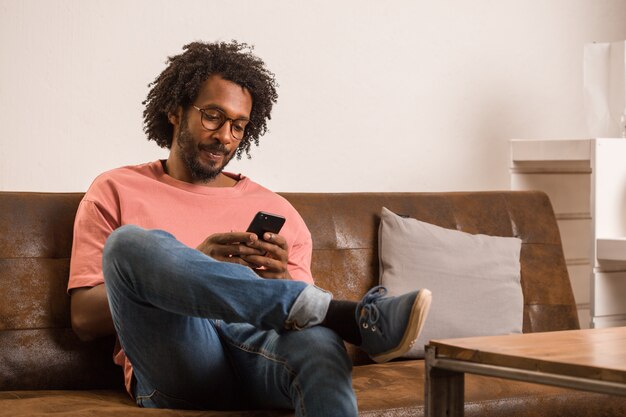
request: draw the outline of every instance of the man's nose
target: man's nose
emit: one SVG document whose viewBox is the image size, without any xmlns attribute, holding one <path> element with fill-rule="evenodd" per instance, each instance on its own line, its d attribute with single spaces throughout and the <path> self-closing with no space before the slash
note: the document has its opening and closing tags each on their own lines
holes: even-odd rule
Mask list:
<svg viewBox="0 0 626 417">
<path fill-rule="evenodd" d="M 223 124 L 218 130 L 214 131 L 214 138 L 220 141 L 223 145 L 229 144 L 234 141 L 234 137 L 233 137 L 231 129 L 231 125 L 232 121 L 227 119 Z"/>
</svg>

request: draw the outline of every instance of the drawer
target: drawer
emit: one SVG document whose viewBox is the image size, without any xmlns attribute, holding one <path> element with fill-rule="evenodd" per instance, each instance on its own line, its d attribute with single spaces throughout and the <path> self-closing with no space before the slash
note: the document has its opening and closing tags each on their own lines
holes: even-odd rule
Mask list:
<svg viewBox="0 0 626 417">
<path fill-rule="evenodd" d="M 620 315 L 622 316 L 599 317 L 593 317 L 593 327 L 598 328 L 619 327 L 626 326 L 626 315 Z"/>
<path fill-rule="evenodd" d="M 590 217 L 590 174 L 586 173 L 511 173 L 511 188 L 514 190 L 540 190 L 545 192 L 549 196 L 556 214 L 586 214 Z"/>
<path fill-rule="evenodd" d="M 590 262 L 592 254 L 592 220 L 589 218 L 576 218 L 572 219 L 558 219 L 557 222 L 561 237 L 565 259 L 570 261 L 575 260 L 579 262 L 583 260 Z"/>
<path fill-rule="evenodd" d="M 585 308 L 587 309 L 577 309 L 579 321 L 581 329 L 591 328 L 591 317 L 589 308 Z"/>
<path fill-rule="evenodd" d="M 591 300 L 591 278 L 592 268 L 590 264 L 583 264 L 569 265 L 568 263 L 567 268 L 575 300 L 578 307 L 590 309 L 588 306 Z"/>
<path fill-rule="evenodd" d="M 596 272 L 595 277 L 594 312 L 594 316 L 626 315 L 626 299 L 623 297 L 626 292 L 626 272 Z"/>
</svg>

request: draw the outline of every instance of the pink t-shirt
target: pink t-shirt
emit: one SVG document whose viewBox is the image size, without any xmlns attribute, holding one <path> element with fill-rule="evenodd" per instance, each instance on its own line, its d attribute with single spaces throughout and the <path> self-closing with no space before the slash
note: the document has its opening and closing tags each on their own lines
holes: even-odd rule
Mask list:
<svg viewBox="0 0 626 417">
<path fill-rule="evenodd" d="M 280 233 L 288 241 L 289 257 L 288 270 L 293 279 L 313 283 L 310 267 L 312 250 L 311 235 L 300 215 L 285 199 L 243 176 L 225 173 L 239 182 L 233 187 L 210 187 L 182 182 L 165 174 L 161 160 L 150 163 L 120 168 L 105 173 L 96 178 L 80 203 L 75 222 L 68 291 L 75 288 L 96 286 L 104 282 L 102 271 L 102 251 L 107 238 L 116 228 L 130 223 L 148 229 L 161 229 L 170 233 L 187 246 L 195 248 L 211 234 L 245 230 L 257 211 L 266 211 L 284 216 L 286 221 Z M 130 390 L 132 367 L 121 349 L 117 347 L 114 353 L 114 362 L 124 367 L 126 387 Z"/>
</svg>

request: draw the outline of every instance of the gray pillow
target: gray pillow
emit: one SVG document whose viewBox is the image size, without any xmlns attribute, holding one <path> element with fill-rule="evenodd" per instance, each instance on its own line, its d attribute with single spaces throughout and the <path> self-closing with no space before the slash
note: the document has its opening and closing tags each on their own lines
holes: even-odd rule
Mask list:
<svg viewBox="0 0 626 417">
<path fill-rule="evenodd" d="M 431 308 L 422 332 L 413 348 L 405 357 L 417 358 L 424 356 L 424 346 L 429 340 L 475 336 L 498 335 L 522 332 L 523 312 L 523 297 L 520 281 L 520 261 L 521 240 L 517 238 L 476 235 L 440 227 L 410 218 L 402 218 L 383 206 L 379 234 L 380 281 L 389 291 L 389 295 L 397 295 L 422 288 L 428 288 L 432 293 Z"/>
</svg>

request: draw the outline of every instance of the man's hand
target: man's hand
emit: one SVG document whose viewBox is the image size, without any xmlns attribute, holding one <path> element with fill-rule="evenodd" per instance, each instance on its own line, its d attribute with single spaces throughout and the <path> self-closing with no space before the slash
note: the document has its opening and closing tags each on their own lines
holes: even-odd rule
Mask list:
<svg viewBox="0 0 626 417">
<path fill-rule="evenodd" d="M 288 249 L 287 242 L 283 236 L 276 234 L 266 232 L 261 239 L 257 239 L 248 245 L 251 247 L 257 249 L 260 253 L 248 255 L 242 257 L 255 271 L 261 277 L 273 279 L 292 279 L 287 269 L 288 261 Z"/>
<path fill-rule="evenodd" d="M 260 277 L 274 279 L 292 279 L 287 269 L 288 259 L 288 247 L 285 238 L 277 234 L 265 233 L 262 241 L 256 234 L 247 232 L 232 232 L 211 235 L 200 244 L 196 249 L 217 260 L 226 262 L 237 263 L 252 268 Z"/>
<path fill-rule="evenodd" d="M 254 245 L 258 238 L 255 234 L 244 232 L 233 232 L 229 233 L 213 234 L 203 241 L 196 249 L 211 257 L 216 260 L 234 263 L 252 267 L 249 263 L 244 260 L 243 256 L 258 255 L 263 255 L 265 252 L 261 249 L 256 249 Z"/>
</svg>

